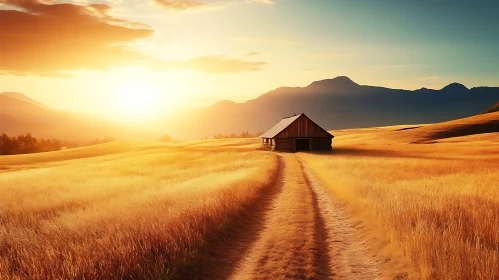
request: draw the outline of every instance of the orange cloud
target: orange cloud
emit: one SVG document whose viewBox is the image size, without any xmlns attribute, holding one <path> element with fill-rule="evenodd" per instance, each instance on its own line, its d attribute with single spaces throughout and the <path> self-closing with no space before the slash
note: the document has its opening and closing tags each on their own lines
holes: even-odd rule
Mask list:
<svg viewBox="0 0 499 280">
<path fill-rule="evenodd" d="M 115 18 L 108 14 L 112 6 L 105 4 L 95 4 L 79 5 L 66 3 L 62 4 L 49 4 L 35 0 L 0 0 L 0 5 L 7 5 L 9 9 L 0 10 L 0 75 L 38 75 L 58 77 L 71 77 L 71 71 L 84 69 L 95 70 L 104 70 L 114 67 L 137 65 L 160 70 L 189 69 L 211 73 L 234 73 L 259 70 L 267 63 L 224 58 L 219 56 L 207 56 L 184 61 L 162 61 L 146 55 L 126 46 L 138 39 L 150 37 L 154 32 L 148 26 L 141 23 L 127 21 Z"/>
<path fill-rule="evenodd" d="M 127 44 L 139 39 L 151 36 L 154 32 L 144 24 L 126 21 L 111 17 L 107 14 L 111 7 L 105 4 L 76 5 L 67 3 L 62 4 L 48 4 L 33 0 L 0 0 L 0 4 L 6 4 L 8 9 L 0 10 L 0 65 L 0 74 L 21 75 L 46 75 L 61 76 L 60 72 L 84 69 L 106 69 L 116 66 L 121 66 L 150 59 L 148 57 L 127 48 Z"/>
<path fill-rule="evenodd" d="M 198 1 L 192 0 L 154 0 L 155 2 L 156 3 L 164 7 L 174 10 L 185 10 L 194 8 L 198 8 L 207 5 L 205 4 L 207 3 Z"/>
<path fill-rule="evenodd" d="M 273 1 L 269 0 L 153 0 L 153 2 L 161 6 L 171 10 L 178 11 L 182 11 L 201 8 L 217 8 L 225 6 L 231 3 L 240 2 L 252 3 L 275 4 Z"/>
</svg>

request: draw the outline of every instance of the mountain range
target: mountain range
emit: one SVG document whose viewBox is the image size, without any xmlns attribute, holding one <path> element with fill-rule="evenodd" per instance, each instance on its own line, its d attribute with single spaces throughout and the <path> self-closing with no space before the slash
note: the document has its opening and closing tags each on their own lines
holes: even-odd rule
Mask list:
<svg viewBox="0 0 499 280">
<path fill-rule="evenodd" d="M 460 83 L 453 83 L 438 90 L 423 88 L 414 91 L 363 85 L 359 85 L 347 77 L 342 76 L 331 79 L 316 81 L 305 87 L 284 87 L 273 90 L 262 95 L 255 99 L 242 103 L 237 103 L 229 101 L 222 101 L 208 107 L 193 110 L 176 115 L 174 120 L 170 119 L 165 129 L 172 133 L 192 138 L 209 137 L 216 133 L 226 133 L 246 131 L 254 132 L 268 129 L 284 117 L 299 113 L 304 113 L 320 125 L 329 130 L 348 128 L 371 127 L 401 124 L 410 124 L 433 123 L 453 120 L 478 114 L 499 100 L 499 87 L 477 87 L 469 89 Z"/>
<path fill-rule="evenodd" d="M 295 114 L 304 113 L 327 130 L 333 130 L 347 128 L 372 127 L 402 124 L 411 124 L 434 123 L 457 119 L 479 114 L 499 101 L 499 87 L 475 87 L 470 89 L 459 83 L 453 83 L 438 90 L 423 88 L 416 90 L 393 89 L 375 86 L 359 85 L 347 77 L 341 77 L 316 81 L 305 87 L 282 87 L 268 92 L 255 99 L 242 103 L 237 103 L 230 101 L 222 101 L 207 107 L 192 109 L 165 116 L 157 127 L 157 136 L 167 133 L 177 138 L 187 139 L 210 138 L 219 133 L 240 133 L 244 131 L 254 132 L 266 130 L 283 118 Z M 0 94 L 0 133 L 15 135 L 29 132 L 38 137 L 57 137 L 65 140 L 80 139 L 88 140 L 100 137 L 110 136 L 120 139 L 155 139 L 150 133 L 142 133 L 127 128 L 111 125 L 99 119 L 79 114 L 58 111 L 18 93 L 9 92 Z"/>
</svg>

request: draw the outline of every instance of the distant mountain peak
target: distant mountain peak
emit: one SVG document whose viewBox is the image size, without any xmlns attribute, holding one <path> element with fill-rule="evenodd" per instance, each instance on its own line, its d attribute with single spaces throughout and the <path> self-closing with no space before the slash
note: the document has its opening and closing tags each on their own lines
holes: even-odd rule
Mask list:
<svg viewBox="0 0 499 280">
<path fill-rule="evenodd" d="M 14 92 L 2 92 L 1 94 L 0 92 L 0 96 L 4 96 L 15 99 L 21 101 L 33 104 L 34 105 L 46 108 L 48 109 L 49 107 L 33 99 L 32 99 L 25 95 L 20 93 Z"/>
<path fill-rule="evenodd" d="M 462 84 L 458 83 L 452 83 L 448 85 L 441 89 L 442 91 L 451 92 L 466 92 L 470 90 L 467 87 Z"/>
<path fill-rule="evenodd" d="M 330 80 L 333 81 L 336 83 L 347 84 L 358 85 L 358 84 L 351 80 L 349 77 L 345 76 L 339 76 Z"/>
<path fill-rule="evenodd" d="M 231 106 L 237 104 L 236 102 L 228 100 L 223 100 L 219 101 L 212 105 L 213 106 Z"/>
<path fill-rule="evenodd" d="M 9 97 L 18 99 L 22 99 L 29 98 L 25 95 L 20 93 L 14 92 L 1 92 L 0 95 L 8 96 Z"/>
<path fill-rule="evenodd" d="M 313 82 L 306 88 L 311 89 L 321 89 L 342 90 L 346 90 L 358 87 L 359 85 L 351 80 L 349 77 L 343 76 L 338 76 L 338 77 L 331 79 L 327 79 Z"/>
</svg>

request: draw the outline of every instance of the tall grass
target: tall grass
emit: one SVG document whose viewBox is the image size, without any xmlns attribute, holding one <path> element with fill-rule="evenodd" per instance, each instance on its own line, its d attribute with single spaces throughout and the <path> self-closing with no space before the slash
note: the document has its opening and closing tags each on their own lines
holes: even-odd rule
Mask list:
<svg viewBox="0 0 499 280">
<path fill-rule="evenodd" d="M 362 153 L 370 148 L 362 144 L 362 150 L 354 152 L 358 147 L 348 147 L 348 153 L 333 155 L 319 155 L 301 154 L 302 159 L 309 165 L 331 192 L 362 219 L 369 222 L 372 231 L 377 231 L 382 238 L 391 243 L 394 250 L 403 250 L 424 279 L 499 279 L 499 156 L 497 152 L 497 145 L 486 148 L 471 143 L 458 145 L 452 144 L 440 144 L 430 147 L 423 145 L 405 145 L 400 147 L 396 153 Z"/>
<path fill-rule="evenodd" d="M 204 145 L 193 144 L 185 145 L 116 143 L 70 151 L 24 156 L 0 157 L 0 165 L 8 171 L 0 172 L 0 273 L 0 279 L 145 279 L 174 277 L 194 260 L 210 235 L 216 234 L 259 198 L 261 191 L 270 185 L 276 172 L 277 163 L 274 155 L 256 151 L 248 142 L 241 145 L 235 142 L 222 150 L 216 144 Z M 228 140 L 220 144 L 228 145 Z"/>
</svg>

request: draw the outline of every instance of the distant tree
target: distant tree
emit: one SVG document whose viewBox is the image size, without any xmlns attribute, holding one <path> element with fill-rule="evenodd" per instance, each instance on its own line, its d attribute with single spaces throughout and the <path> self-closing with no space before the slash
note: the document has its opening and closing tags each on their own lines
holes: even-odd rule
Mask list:
<svg viewBox="0 0 499 280">
<path fill-rule="evenodd" d="M 96 138 L 89 143 L 88 145 L 95 145 L 107 143 L 116 141 L 116 139 L 112 137 L 105 137 L 101 139 L 97 138 Z"/>
<path fill-rule="evenodd" d="M 161 136 L 160 141 L 163 142 L 171 142 L 172 140 L 172 139 L 168 134 L 164 134 L 166 135 Z"/>
<path fill-rule="evenodd" d="M 5 134 L 0 135 L 0 155 L 7 155 L 22 154 L 42 152 L 56 151 L 64 148 L 68 148 L 77 147 L 78 145 L 71 142 L 66 141 L 62 141 L 56 138 L 50 139 L 38 139 L 32 136 L 30 132 L 25 135 L 21 135 L 15 136 L 10 137 L 4 133 Z M 98 142 L 108 142 L 116 140 L 110 137 L 106 137 L 101 140 L 98 140 Z"/>
<path fill-rule="evenodd" d="M 13 143 L 12 142 L 10 137 L 4 133 L 1 137 L 2 138 L 1 142 L 2 146 L 0 148 L 0 153 L 3 155 L 8 155 L 12 154 Z"/>
<path fill-rule="evenodd" d="M 250 133 L 248 130 L 239 134 L 231 133 L 227 135 L 225 135 L 221 133 L 216 134 L 213 138 L 215 139 L 232 138 L 248 138 L 257 137 L 263 134 L 264 132 L 265 131 L 260 131 L 256 133 Z"/>
<path fill-rule="evenodd" d="M 215 135 L 214 138 L 215 139 L 220 139 L 224 138 L 224 135 L 220 133 L 219 133 Z"/>
</svg>

